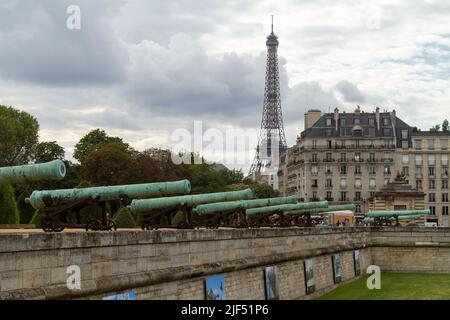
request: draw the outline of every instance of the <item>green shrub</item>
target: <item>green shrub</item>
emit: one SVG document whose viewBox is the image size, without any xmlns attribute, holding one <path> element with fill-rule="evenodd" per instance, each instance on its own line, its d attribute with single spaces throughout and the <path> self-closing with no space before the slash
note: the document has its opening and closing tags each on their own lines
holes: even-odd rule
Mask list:
<svg viewBox="0 0 450 320">
<path fill-rule="evenodd" d="M 29 220 L 29 224 L 33 224 L 37 227 L 41 227 L 41 219 L 45 212 L 43 209 L 39 209 L 35 211 L 30 221 Z"/>
<path fill-rule="evenodd" d="M 131 228 L 135 227 L 136 224 L 132 214 L 130 210 L 126 207 L 123 207 L 117 211 L 113 218 L 113 220 L 118 228 Z"/>
<path fill-rule="evenodd" d="M 28 224 L 33 216 L 35 211 L 35 209 L 29 204 L 25 202 L 25 199 L 29 197 L 32 194 L 28 191 L 23 191 L 19 196 L 17 199 L 17 204 L 19 212 L 20 218 L 20 223 L 23 224 Z"/>
<path fill-rule="evenodd" d="M 5 183 L 0 185 L 0 224 L 19 224 L 20 222 L 19 211 L 15 200 L 14 191 L 13 187 L 9 184 Z"/>
</svg>

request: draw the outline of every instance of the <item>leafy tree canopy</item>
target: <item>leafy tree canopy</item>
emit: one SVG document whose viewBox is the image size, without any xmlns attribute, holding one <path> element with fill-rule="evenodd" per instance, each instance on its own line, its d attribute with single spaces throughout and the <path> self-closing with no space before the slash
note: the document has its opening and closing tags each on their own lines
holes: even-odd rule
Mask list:
<svg viewBox="0 0 450 320">
<path fill-rule="evenodd" d="M 50 141 L 48 142 L 42 142 L 37 144 L 34 149 L 34 161 L 37 163 L 42 163 L 51 161 L 57 159 L 64 159 L 65 153 L 64 149 L 62 146 L 58 145 L 56 141 Z"/>
<path fill-rule="evenodd" d="M 124 142 L 121 138 L 108 136 L 104 130 L 96 129 L 91 131 L 86 135 L 75 145 L 73 157 L 83 164 L 83 163 L 88 157 L 91 153 L 96 151 L 108 144 L 115 144 L 119 146 L 124 151 L 130 151 L 132 150 L 128 144 Z"/>
<path fill-rule="evenodd" d="M 0 166 L 11 166 L 29 163 L 33 156 L 33 149 L 38 143 L 38 135 L 39 125 L 37 119 L 25 112 L 17 110 L 11 107 L 0 105 Z"/>
</svg>

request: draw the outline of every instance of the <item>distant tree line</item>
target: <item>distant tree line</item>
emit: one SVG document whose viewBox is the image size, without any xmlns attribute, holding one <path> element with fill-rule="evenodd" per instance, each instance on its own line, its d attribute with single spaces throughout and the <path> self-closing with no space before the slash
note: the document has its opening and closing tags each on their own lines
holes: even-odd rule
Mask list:
<svg viewBox="0 0 450 320">
<path fill-rule="evenodd" d="M 79 162 L 75 163 L 65 159 L 65 149 L 54 141 L 39 142 L 39 124 L 36 118 L 27 113 L 13 108 L 0 105 L 0 167 L 46 162 L 58 159 L 62 160 L 66 163 L 67 173 L 65 179 L 58 181 L 51 181 L 12 186 L 8 184 L 0 185 L 0 224 L 34 223 L 39 224 L 40 217 L 43 212 L 35 212 L 31 206 L 25 203 L 25 198 L 29 197 L 33 190 L 45 190 L 141 183 L 169 181 L 189 179 L 192 184 L 192 194 L 238 190 L 249 187 L 253 190 L 256 197 L 261 198 L 277 196 L 278 192 L 268 185 L 261 185 L 246 179 L 240 170 L 217 169 L 214 165 L 207 163 L 200 155 L 192 154 L 190 163 L 177 165 L 171 160 L 172 154 L 170 150 L 156 148 L 152 148 L 142 151 L 137 151 L 119 137 L 110 136 L 102 129 L 92 130 L 82 137 L 75 146 L 73 156 Z M 114 212 L 114 219 L 127 226 L 132 224 L 139 219 L 126 210 L 120 210 L 114 203 L 108 209 L 112 215 Z M 88 219 L 94 213 L 89 207 L 82 214 Z M 202 161 L 192 161 L 201 157 Z"/>
</svg>

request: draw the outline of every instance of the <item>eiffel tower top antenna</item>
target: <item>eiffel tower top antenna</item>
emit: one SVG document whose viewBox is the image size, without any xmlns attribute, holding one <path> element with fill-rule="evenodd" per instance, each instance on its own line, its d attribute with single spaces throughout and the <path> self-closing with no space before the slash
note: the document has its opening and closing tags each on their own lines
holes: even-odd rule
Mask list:
<svg viewBox="0 0 450 320">
<path fill-rule="evenodd" d="M 274 33 L 273 20 L 274 15 L 272 13 L 272 18 L 271 31 L 272 35 Z"/>
</svg>

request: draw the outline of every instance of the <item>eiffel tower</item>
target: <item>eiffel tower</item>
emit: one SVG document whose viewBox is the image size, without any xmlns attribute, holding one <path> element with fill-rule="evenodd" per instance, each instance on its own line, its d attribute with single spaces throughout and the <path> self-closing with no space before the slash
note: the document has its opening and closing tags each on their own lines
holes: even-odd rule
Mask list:
<svg viewBox="0 0 450 320">
<path fill-rule="evenodd" d="M 275 175 L 278 168 L 274 168 L 278 163 L 280 155 L 286 151 L 287 147 L 284 129 L 281 105 L 279 77 L 277 48 L 279 44 L 278 39 L 273 30 L 273 14 L 272 16 L 271 34 L 267 36 L 266 47 L 267 45 L 267 55 L 264 100 L 262 119 L 256 154 L 250 169 L 249 174 L 254 180 L 257 180 L 257 175 L 264 174 L 267 168 L 271 168 Z"/>
</svg>

